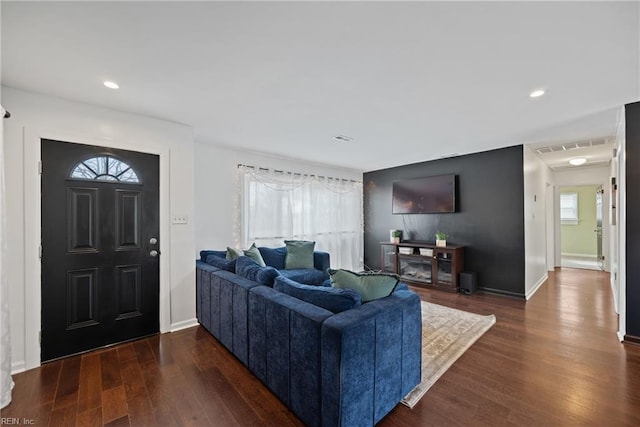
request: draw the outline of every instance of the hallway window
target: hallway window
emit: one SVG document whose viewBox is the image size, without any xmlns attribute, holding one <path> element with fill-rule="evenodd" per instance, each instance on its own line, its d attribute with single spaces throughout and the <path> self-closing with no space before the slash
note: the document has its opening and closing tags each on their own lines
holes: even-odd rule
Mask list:
<svg viewBox="0 0 640 427">
<path fill-rule="evenodd" d="M 578 193 L 574 192 L 569 193 L 561 193 L 560 198 L 560 219 L 563 224 L 577 224 L 579 219 L 578 216 Z"/>
</svg>

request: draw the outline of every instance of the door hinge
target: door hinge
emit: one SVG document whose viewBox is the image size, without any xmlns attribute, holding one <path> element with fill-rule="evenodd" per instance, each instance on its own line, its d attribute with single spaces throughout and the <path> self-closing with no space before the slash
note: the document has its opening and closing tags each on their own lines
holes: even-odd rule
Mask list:
<svg viewBox="0 0 640 427">
<path fill-rule="evenodd" d="M 41 175 L 43 171 L 43 167 L 42 160 L 39 160 L 38 163 L 38 173 Z"/>
<path fill-rule="evenodd" d="M 39 331 L 39 344 L 43 343 L 42 342 L 42 331 Z"/>
<path fill-rule="evenodd" d="M 38 252 L 40 260 L 41 258 L 42 260 L 43 254 L 43 250 L 42 245 L 39 245 Z"/>
</svg>

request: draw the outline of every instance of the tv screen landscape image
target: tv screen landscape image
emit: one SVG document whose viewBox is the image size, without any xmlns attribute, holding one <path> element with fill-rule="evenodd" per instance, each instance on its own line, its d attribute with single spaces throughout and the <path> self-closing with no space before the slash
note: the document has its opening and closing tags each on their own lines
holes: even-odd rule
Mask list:
<svg viewBox="0 0 640 427">
<path fill-rule="evenodd" d="M 455 192 L 456 194 L 456 180 L 454 174 L 449 174 L 397 181 L 393 182 L 392 193 L 392 214 L 452 213 L 456 211 Z"/>
</svg>

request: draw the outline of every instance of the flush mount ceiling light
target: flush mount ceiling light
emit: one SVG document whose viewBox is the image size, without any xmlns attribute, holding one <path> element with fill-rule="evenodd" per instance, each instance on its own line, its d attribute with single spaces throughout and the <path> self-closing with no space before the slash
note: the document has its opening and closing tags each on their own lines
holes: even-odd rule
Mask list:
<svg viewBox="0 0 640 427">
<path fill-rule="evenodd" d="M 116 83 L 112 81 L 104 81 L 104 86 L 111 89 L 119 89 L 119 85 Z"/>
<path fill-rule="evenodd" d="M 569 160 L 569 163 L 572 165 L 577 166 L 585 164 L 587 161 L 587 159 L 583 157 L 577 157 L 579 158 L 574 158 Z"/>
<path fill-rule="evenodd" d="M 536 98 L 541 96 L 544 95 L 545 91 L 541 89 L 537 89 L 537 90 L 532 91 L 529 96 L 532 98 Z"/>
<path fill-rule="evenodd" d="M 333 137 L 334 140 L 342 142 L 349 142 L 353 141 L 353 138 L 348 136 L 342 135 L 337 135 Z"/>
</svg>

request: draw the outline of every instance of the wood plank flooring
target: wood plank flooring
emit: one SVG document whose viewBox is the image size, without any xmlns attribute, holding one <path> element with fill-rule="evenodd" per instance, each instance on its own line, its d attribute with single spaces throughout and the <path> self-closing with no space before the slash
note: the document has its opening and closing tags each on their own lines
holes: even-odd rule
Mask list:
<svg viewBox="0 0 640 427">
<path fill-rule="evenodd" d="M 616 337 L 617 323 L 607 273 L 586 270 L 558 269 L 529 302 L 481 293 L 471 296 L 413 288 L 427 301 L 481 314 L 496 314 L 497 323 L 465 353 L 436 383 L 413 410 L 400 405 L 380 422 L 380 426 L 430 426 L 569 425 L 640 426 L 640 346 L 619 344 Z M 15 386 L 12 405 L 2 410 L 3 426 L 15 418 L 41 426 L 300 426 L 300 421 L 289 411 L 219 343 L 202 328 L 194 327 L 56 361 L 14 376 Z"/>
</svg>

